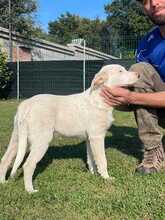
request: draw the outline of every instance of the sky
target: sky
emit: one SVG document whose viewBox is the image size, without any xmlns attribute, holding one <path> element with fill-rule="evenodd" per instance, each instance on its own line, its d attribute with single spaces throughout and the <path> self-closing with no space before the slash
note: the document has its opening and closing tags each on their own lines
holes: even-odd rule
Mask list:
<svg viewBox="0 0 165 220">
<path fill-rule="evenodd" d="M 72 14 L 80 15 L 82 17 L 86 17 L 92 19 L 96 19 L 94 18 L 99 17 L 101 19 L 105 19 L 106 15 L 104 11 L 104 5 L 105 5 L 111 2 L 111 0 L 38 0 L 38 5 L 37 20 L 41 27 L 46 31 L 47 31 L 49 21 L 53 21 L 57 19 L 60 15 L 66 13 L 64 12 L 69 12 Z"/>
</svg>

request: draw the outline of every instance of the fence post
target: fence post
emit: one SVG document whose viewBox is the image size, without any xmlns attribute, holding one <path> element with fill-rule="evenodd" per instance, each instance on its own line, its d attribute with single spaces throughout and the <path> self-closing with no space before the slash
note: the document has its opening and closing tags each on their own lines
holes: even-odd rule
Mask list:
<svg viewBox="0 0 165 220">
<path fill-rule="evenodd" d="M 17 101 L 19 101 L 20 97 L 20 63 L 19 50 L 19 46 L 18 44 L 16 49 L 17 53 Z"/>
<path fill-rule="evenodd" d="M 11 0 L 8 0 L 8 6 L 9 20 L 9 61 L 12 62 L 13 60 L 13 49 L 12 34 L 12 20 L 11 15 L 12 17 L 11 13 L 11 9 L 12 11 L 11 6 Z"/>
<path fill-rule="evenodd" d="M 85 92 L 86 86 L 86 42 L 84 39 L 83 43 L 84 41 L 83 50 L 83 89 Z"/>
<path fill-rule="evenodd" d="M 72 42 L 73 43 L 77 44 L 81 46 L 82 46 L 82 42 L 83 44 L 83 91 L 85 91 L 86 87 L 86 81 L 85 83 L 86 77 L 86 40 L 82 38 L 76 38 L 78 39 L 73 39 Z"/>
</svg>

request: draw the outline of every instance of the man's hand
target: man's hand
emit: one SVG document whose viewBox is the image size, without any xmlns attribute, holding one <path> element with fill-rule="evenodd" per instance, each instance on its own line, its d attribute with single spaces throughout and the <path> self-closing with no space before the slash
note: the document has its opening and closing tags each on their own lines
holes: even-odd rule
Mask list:
<svg viewBox="0 0 165 220">
<path fill-rule="evenodd" d="M 104 99 L 105 103 L 106 103 L 110 106 L 117 106 L 130 104 L 130 101 L 131 91 L 128 90 L 128 89 L 121 87 L 116 86 L 112 87 L 110 87 L 104 86 L 101 91 L 101 95 Z"/>
</svg>

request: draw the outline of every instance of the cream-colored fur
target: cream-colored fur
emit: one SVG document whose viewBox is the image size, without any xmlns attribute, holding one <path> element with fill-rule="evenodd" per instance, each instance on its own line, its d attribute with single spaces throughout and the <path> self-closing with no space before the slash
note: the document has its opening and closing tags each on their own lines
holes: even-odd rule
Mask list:
<svg viewBox="0 0 165 220">
<path fill-rule="evenodd" d="M 6 173 L 11 163 L 16 155 L 16 158 L 11 172 L 11 176 L 14 176 L 18 168 L 22 162 L 26 153 L 28 143 L 30 146 L 30 152 L 23 166 L 24 172 L 24 178 L 25 188 L 29 193 L 34 192 L 32 181 L 33 174 L 37 164 L 45 154 L 54 135 L 59 134 L 69 137 L 73 137 L 77 136 L 85 139 L 87 143 L 87 162 L 91 173 L 98 172 L 104 179 L 109 178 L 107 170 L 107 164 L 104 146 L 104 140 L 106 132 L 111 125 L 113 120 L 112 111 L 112 107 L 107 106 L 100 95 L 100 90 L 102 85 L 112 86 L 113 85 L 127 85 L 135 83 L 138 77 L 136 73 L 126 71 L 121 65 L 106 65 L 95 76 L 89 89 L 82 93 L 72 95 L 64 96 L 51 95 L 47 94 L 37 95 L 24 101 L 19 105 L 14 122 L 14 127 L 10 142 L 7 150 L 1 161 L 0 168 L 0 182 L 5 182 Z"/>
</svg>

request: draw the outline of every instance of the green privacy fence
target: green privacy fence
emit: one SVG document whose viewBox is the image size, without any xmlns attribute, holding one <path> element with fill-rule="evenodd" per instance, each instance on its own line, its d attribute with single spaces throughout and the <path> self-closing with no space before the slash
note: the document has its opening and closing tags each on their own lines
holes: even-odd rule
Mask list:
<svg viewBox="0 0 165 220">
<path fill-rule="evenodd" d="M 77 61 L 47 61 L 19 62 L 19 86 L 18 84 L 17 75 L 18 71 L 18 67 L 17 63 L 9 63 L 9 68 L 13 71 L 14 77 L 9 93 L 9 98 L 16 98 L 19 88 L 19 98 L 27 98 L 37 94 L 45 93 L 58 94 L 64 95 L 82 92 L 83 90 L 83 61 Z M 102 60 L 86 61 L 85 76 L 85 87 L 88 88 L 94 76 L 99 70 L 103 65 L 117 63 L 129 68 L 134 61 L 135 60 L 115 60 L 111 60 L 105 61 Z"/>
</svg>

